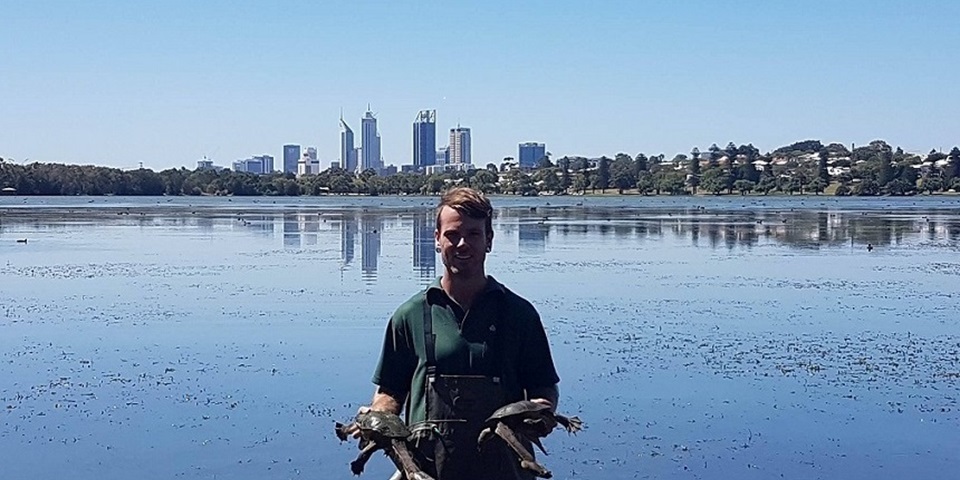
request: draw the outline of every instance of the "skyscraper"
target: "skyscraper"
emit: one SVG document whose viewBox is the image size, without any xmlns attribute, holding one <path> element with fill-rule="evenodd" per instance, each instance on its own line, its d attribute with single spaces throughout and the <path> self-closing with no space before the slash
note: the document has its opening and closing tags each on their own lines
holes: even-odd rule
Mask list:
<svg viewBox="0 0 960 480">
<path fill-rule="evenodd" d="M 300 145 L 289 144 L 283 146 L 283 173 L 290 173 L 297 174 L 297 165 L 300 159 L 301 153 L 301 149 Z"/>
<path fill-rule="evenodd" d="M 368 169 L 373 169 L 378 172 L 382 168 L 380 152 L 380 136 L 377 130 L 377 120 L 369 109 L 369 104 L 368 109 L 361 121 L 361 152 L 360 171 Z"/>
<path fill-rule="evenodd" d="M 436 165 L 436 110 L 421 110 L 413 124 L 413 164 L 416 169 L 419 170 L 426 166 Z"/>
<path fill-rule="evenodd" d="M 545 144 L 533 142 L 519 143 L 519 150 L 518 159 L 520 168 L 529 169 L 535 168 L 540 160 L 546 156 Z"/>
<path fill-rule="evenodd" d="M 357 153 L 354 144 L 354 134 L 341 115 L 340 122 L 341 131 L 340 136 L 340 167 L 346 171 L 353 172 L 357 170 Z"/>
<path fill-rule="evenodd" d="M 458 126 L 450 130 L 449 151 L 447 160 L 449 164 L 470 164 L 472 159 L 471 156 L 471 133 L 470 128 Z"/>
<path fill-rule="evenodd" d="M 436 150 L 436 165 L 445 165 L 449 163 L 449 151 L 450 151 L 448 146 L 444 146 Z"/>
</svg>

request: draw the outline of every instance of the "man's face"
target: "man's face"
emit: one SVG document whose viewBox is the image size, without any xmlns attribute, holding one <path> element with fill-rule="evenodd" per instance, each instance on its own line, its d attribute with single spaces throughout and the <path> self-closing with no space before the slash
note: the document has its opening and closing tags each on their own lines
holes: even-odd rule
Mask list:
<svg viewBox="0 0 960 480">
<path fill-rule="evenodd" d="M 464 215 L 452 208 L 445 206 L 441 211 L 439 217 L 439 229 L 435 232 L 436 242 L 439 247 L 442 261 L 450 273 L 463 276 L 484 275 L 484 263 L 487 250 L 492 244 L 492 232 L 487 232 L 485 220 L 472 218 Z"/>
</svg>

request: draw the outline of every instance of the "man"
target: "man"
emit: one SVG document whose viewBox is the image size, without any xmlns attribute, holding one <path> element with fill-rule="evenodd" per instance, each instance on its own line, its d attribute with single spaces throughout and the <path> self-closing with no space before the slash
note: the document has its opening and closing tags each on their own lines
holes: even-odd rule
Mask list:
<svg viewBox="0 0 960 480">
<path fill-rule="evenodd" d="M 438 207 L 435 233 L 436 247 L 444 265 L 442 277 L 401 305 L 391 318 L 387 328 L 379 364 L 373 378 L 377 387 L 370 407 L 361 407 L 360 411 L 375 410 L 399 414 L 407 401 L 407 421 L 416 435 L 421 468 L 438 480 L 500 480 L 533 478 L 530 473 L 521 469 L 514 453 L 502 441 L 491 441 L 478 448 L 477 439 L 483 423 L 498 407 L 524 398 L 556 408 L 559 396 L 557 375 L 539 316 L 533 306 L 485 273 L 485 260 L 493 245 L 492 206 L 480 192 L 467 188 L 456 188 L 444 194 Z"/>
</svg>

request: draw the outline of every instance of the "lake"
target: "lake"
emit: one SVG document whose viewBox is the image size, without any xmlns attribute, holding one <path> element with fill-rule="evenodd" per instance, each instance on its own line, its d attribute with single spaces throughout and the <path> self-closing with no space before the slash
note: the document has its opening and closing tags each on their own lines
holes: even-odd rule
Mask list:
<svg viewBox="0 0 960 480">
<path fill-rule="evenodd" d="M 960 465 L 960 197 L 863 198 L 807 197 L 494 197 L 496 234 L 487 272 L 532 302 L 541 312 L 561 378 L 560 412 L 581 416 L 587 428 L 574 437 L 559 431 L 543 441 L 550 455 L 540 457 L 557 479 L 818 478 L 870 479 L 941 478 Z M 0 442 L 4 478 L 141 479 L 351 478 L 348 464 L 357 451 L 333 436 L 333 422 L 348 420 L 373 392 L 371 381 L 386 320 L 400 303 L 430 282 L 442 267 L 433 249 L 435 197 L 214 198 L 0 197 Z M 362 478 L 387 479 L 393 468 L 380 454 L 371 460 Z"/>
</svg>

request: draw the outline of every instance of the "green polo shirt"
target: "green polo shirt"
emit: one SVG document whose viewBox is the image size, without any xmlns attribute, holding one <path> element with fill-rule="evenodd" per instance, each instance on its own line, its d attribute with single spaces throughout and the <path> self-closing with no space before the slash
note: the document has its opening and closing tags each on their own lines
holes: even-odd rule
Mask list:
<svg viewBox="0 0 960 480">
<path fill-rule="evenodd" d="M 464 312 L 442 289 L 439 277 L 431 285 L 402 304 L 392 316 L 387 326 L 380 360 L 373 378 L 374 383 L 393 392 L 410 394 L 409 422 L 414 423 L 425 420 L 426 356 L 423 323 L 423 309 L 429 304 L 435 336 L 436 373 L 450 375 L 484 375 L 498 377 L 512 401 L 524 399 L 524 389 L 548 387 L 559 382 L 545 333 L 538 313 L 529 302 L 506 288 L 492 277 L 488 277 L 488 283 L 468 311 Z"/>
</svg>

